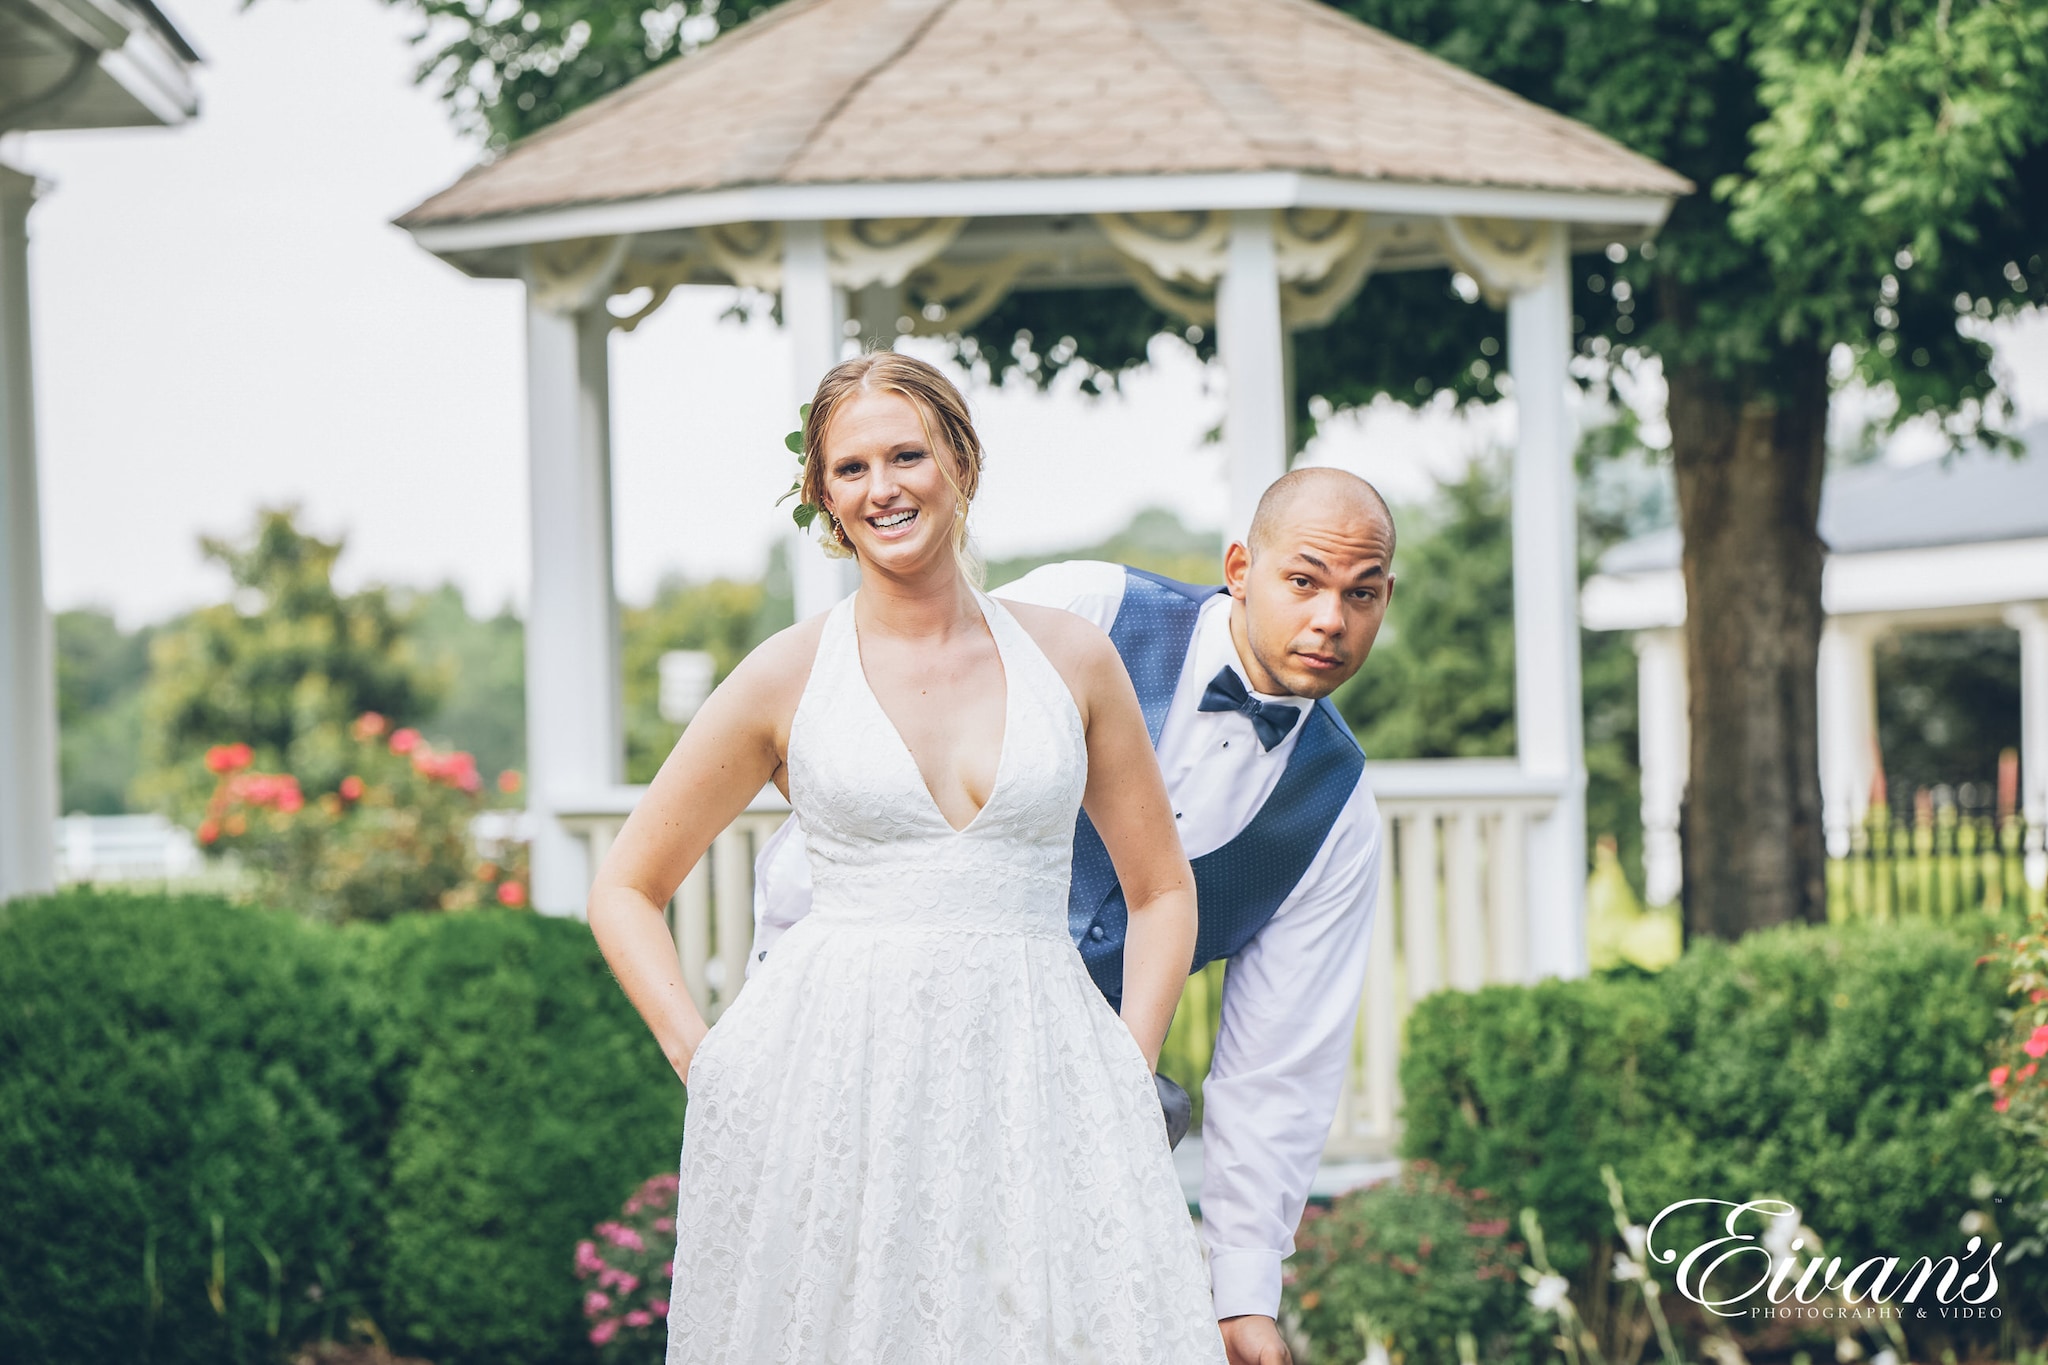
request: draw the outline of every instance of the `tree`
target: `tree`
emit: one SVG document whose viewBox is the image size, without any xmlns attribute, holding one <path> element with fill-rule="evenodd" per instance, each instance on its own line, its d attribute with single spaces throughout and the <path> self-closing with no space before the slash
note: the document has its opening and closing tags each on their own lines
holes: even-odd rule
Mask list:
<svg viewBox="0 0 2048 1365">
<path fill-rule="evenodd" d="M 226 569 L 236 587 L 232 601 L 197 610 L 159 632 L 150 647 L 151 672 L 144 690 L 144 750 L 134 792 L 139 805 L 156 808 L 189 825 L 201 819 L 216 783 L 202 759 L 214 745 L 246 743 L 256 767 L 296 773 L 311 796 L 335 790 L 349 769 L 345 728 L 364 712 L 377 712 L 398 724 L 415 723 L 433 711 L 448 687 L 447 671 L 426 666 L 409 634 L 411 616 L 381 586 L 346 595 L 336 592 L 331 574 L 344 542 L 320 540 L 297 527 L 297 506 L 261 510 L 247 542 L 202 537 L 203 553 Z"/>
<path fill-rule="evenodd" d="M 1822 546 L 1816 526 L 1830 388 L 1857 381 L 1896 396 L 1891 422 L 1938 417 L 1958 440 L 1990 430 L 2005 409 L 1982 324 L 2048 298 L 2048 0 L 1462 0 L 1333 0 L 1350 14 L 1599 129 L 1687 174 L 1702 190 L 1679 204 L 1656 243 L 1574 262 L 1574 319 L 1588 368 L 1658 361 L 1665 375 L 1685 554 L 1693 741 L 1686 853 L 1689 928 L 1712 936 L 1825 915 L 1815 713 Z M 414 0 L 456 34 L 425 65 L 461 115 L 500 141 L 528 132 L 763 7 L 762 0 L 659 6 L 640 0 Z M 1410 404 L 1448 389 L 1457 402 L 1492 399 L 1501 321 L 1488 308 L 1459 301 L 1439 274 L 1376 278 L 1331 326 L 1296 338 L 1298 407 L 1342 410 L 1386 394 Z M 1178 324 L 1123 295 L 1045 294 L 1013 300 L 960 341 L 962 356 L 1044 380 L 1075 364 L 1097 389 L 1145 358 L 1145 338 Z"/>
</svg>

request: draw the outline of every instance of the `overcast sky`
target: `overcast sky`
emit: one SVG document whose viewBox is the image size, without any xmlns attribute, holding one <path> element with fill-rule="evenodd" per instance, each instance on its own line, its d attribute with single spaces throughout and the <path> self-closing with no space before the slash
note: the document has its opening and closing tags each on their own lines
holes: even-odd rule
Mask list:
<svg viewBox="0 0 2048 1365">
<path fill-rule="evenodd" d="M 224 577 L 199 559 L 197 536 L 244 532 L 257 506 L 297 500 L 314 530 L 349 538 L 338 574 L 345 584 L 458 582 L 475 611 L 523 603 L 527 569 L 520 288 L 466 278 L 419 250 L 389 220 L 458 175 L 475 157 L 432 95 L 411 85 L 410 17 L 369 0 L 168 0 L 167 10 L 205 57 L 199 121 L 182 129 L 31 135 L 8 150 L 52 185 L 31 219 L 46 593 L 54 609 L 98 603 L 130 626 L 224 595 Z M 617 578 L 622 597 L 643 600 L 664 572 L 754 574 L 787 519 L 771 502 L 787 483 L 788 359 L 776 328 L 720 321 L 729 292 L 687 289 L 613 350 Z M 1195 525 L 1220 522 L 1224 497 L 1220 450 L 1201 441 L 1221 416 L 1221 391 L 1181 347 L 1166 347 L 1123 397 L 1092 402 L 1072 393 L 969 392 L 991 456 L 975 519 L 984 548 L 997 555 L 1084 543 L 1108 533 L 1146 504 L 1169 505 Z M 1421 496 L 1473 450 L 1512 432 L 1505 410 L 1467 421 L 1394 415 L 1335 425 L 1308 457 L 1357 469 L 1400 501 Z M 2032 326 L 2006 353 L 2033 416 L 2048 415 L 2048 327 Z"/>
</svg>

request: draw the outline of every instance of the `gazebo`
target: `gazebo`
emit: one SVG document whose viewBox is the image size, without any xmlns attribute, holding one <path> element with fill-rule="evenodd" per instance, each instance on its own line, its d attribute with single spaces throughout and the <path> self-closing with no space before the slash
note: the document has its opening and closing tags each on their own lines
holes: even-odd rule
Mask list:
<svg viewBox="0 0 2048 1365">
<path fill-rule="evenodd" d="M 1520 414 L 1513 480 L 1518 759 L 1373 766 L 1375 792 L 1396 821 L 1406 990 L 1583 971 L 1584 816 L 1568 362 L 1574 349 L 1568 270 L 1571 252 L 1632 250 L 1659 226 L 1688 181 L 1597 133 L 1309 0 L 1078 0 L 1053 7 L 1002 0 L 792 0 L 514 146 L 400 219 L 421 246 L 471 274 L 526 282 L 533 574 L 527 632 L 530 799 L 535 904 L 557 914 L 580 910 L 594 858 L 638 795 L 624 785 L 609 529 L 607 336 L 633 326 L 678 286 L 732 284 L 777 295 L 792 345 L 791 409 L 850 347 L 960 331 L 1014 290 L 1128 287 L 1189 324 L 1214 328 L 1225 373 L 1230 532 L 1242 532 L 1259 493 L 1288 466 L 1289 333 L 1327 323 L 1375 272 L 1449 267 L 1506 314 L 1504 363 Z M 744 922 L 745 854 L 713 855 L 721 959 L 737 983 Z M 804 546 L 795 556 L 799 614 L 822 610 L 851 586 L 841 566 Z M 622 318 L 606 302 L 629 294 L 644 301 Z"/>
<path fill-rule="evenodd" d="M 2048 424 L 2023 432 L 2026 459 L 1981 451 L 1909 465 L 1874 464 L 1833 473 L 1824 484 L 1818 527 L 1829 552 L 1821 584 L 1825 619 L 1817 680 L 1823 822 L 1830 857 L 1845 857 L 1871 805 L 1880 754 L 1873 650 L 1893 633 L 1978 626 L 2007 627 L 2018 633 L 2021 663 L 2021 764 L 2026 878 L 2037 889 L 2048 880 L 2048 569 Z M 1652 904 L 1676 900 L 1683 880 L 1678 824 L 1689 764 L 1681 538 L 1675 528 L 1639 537 L 1610 549 L 1583 591 L 1583 618 L 1590 629 L 1630 631 L 1638 657 L 1645 890 Z"/>
<path fill-rule="evenodd" d="M 54 646 L 42 575 L 29 299 L 29 213 L 49 185 L 0 159 L 0 899 L 48 891 L 54 886 L 59 784 Z M 192 73 L 199 56 L 151 0 L 43 0 L 27 5 L 0 5 L 0 90 L 6 91 L 0 132 L 178 125 L 198 112 Z"/>
</svg>

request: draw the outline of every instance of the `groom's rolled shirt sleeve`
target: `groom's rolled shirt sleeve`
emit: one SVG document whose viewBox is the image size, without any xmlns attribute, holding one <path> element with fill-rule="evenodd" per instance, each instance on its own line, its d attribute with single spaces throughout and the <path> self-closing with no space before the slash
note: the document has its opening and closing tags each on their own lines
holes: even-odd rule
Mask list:
<svg viewBox="0 0 2048 1365">
<path fill-rule="evenodd" d="M 1264 928 L 1228 964 L 1215 1056 L 1204 1084 L 1202 1217 L 1217 1317 L 1279 1314 L 1282 1274 L 1332 1122 L 1351 1056 L 1381 875 L 1383 826 L 1367 783 L 1363 778 L 1306 875 Z"/>
</svg>

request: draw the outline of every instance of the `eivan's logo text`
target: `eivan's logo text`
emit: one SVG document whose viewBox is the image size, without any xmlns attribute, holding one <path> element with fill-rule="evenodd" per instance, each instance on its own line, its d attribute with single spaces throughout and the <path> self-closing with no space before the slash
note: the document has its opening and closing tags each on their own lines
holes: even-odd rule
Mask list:
<svg viewBox="0 0 2048 1365">
<path fill-rule="evenodd" d="M 1677 1202 L 1663 1209 L 1646 1229 L 1645 1246 L 1652 1264 L 1675 1267 L 1676 1288 L 1689 1300 L 1720 1316 L 1900 1316 L 1909 1304 L 1923 1317 L 1930 1307 L 1943 1317 L 1998 1316 L 1998 1309 L 1979 1309 L 1998 1292 L 1995 1260 L 2003 1242 L 1983 1248 L 1982 1238 L 1971 1236 L 1959 1256 L 1920 1257 L 1901 1273 L 1899 1256 L 1872 1256 L 1842 1273 L 1842 1258 L 1813 1254 L 1800 1265 L 1811 1232 L 1801 1227 L 1799 1210 L 1785 1201 L 1692 1199 Z M 1675 1211 L 1696 1206 L 1726 1207 L 1722 1236 L 1711 1238 L 1684 1252 L 1655 1246 L 1659 1228 Z"/>
</svg>

